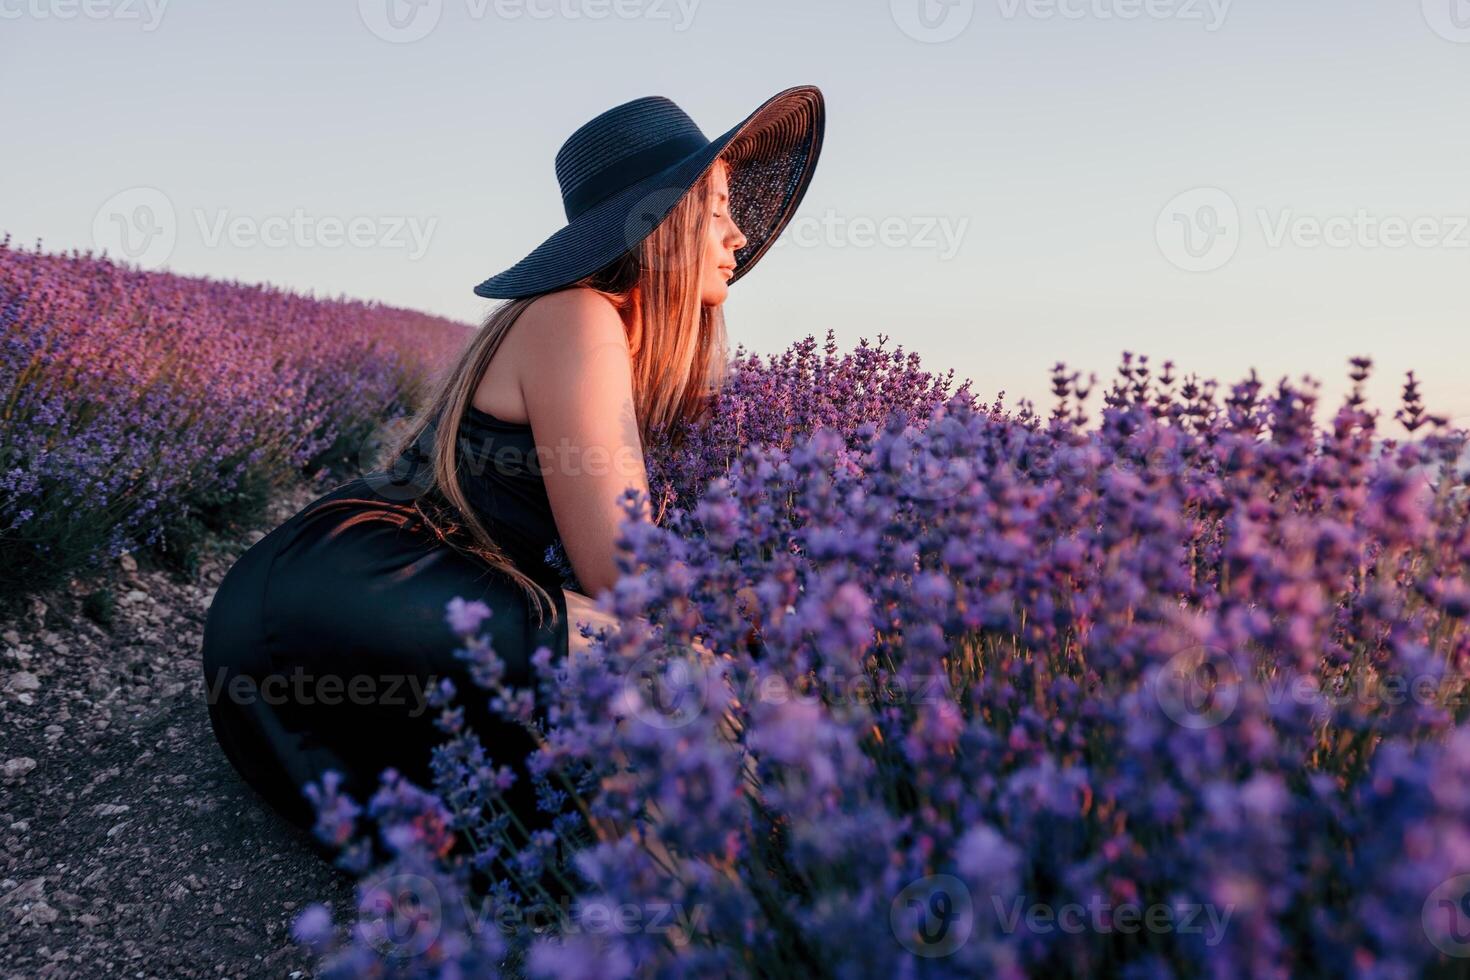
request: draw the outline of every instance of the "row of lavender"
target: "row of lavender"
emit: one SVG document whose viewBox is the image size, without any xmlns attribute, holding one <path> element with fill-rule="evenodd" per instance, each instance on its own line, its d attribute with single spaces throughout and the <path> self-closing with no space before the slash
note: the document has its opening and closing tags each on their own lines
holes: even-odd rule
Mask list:
<svg viewBox="0 0 1470 980">
<path fill-rule="evenodd" d="M 680 501 L 661 526 L 625 522 L 623 571 L 612 605 L 626 625 L 573 664 L 537 655 L 537 677 L 518 690 L 480 633 L 489 609 L 461 600 L 445 611 L 484 690 L 437 691 L 447 745 L 436 753 L 436 787 L 412 787 L 390 772 L 372 801 L 343 798 L 331 778 L 310 787 L 321 837 L 342 847 L 340 863 L 362 874 L 359 907 L 343 917 L 314 904 L 294 924 L 329 976 L 1136 976 L 1404 976 L 1463 970 L 1470 958 L 1470 530 L 1463 434 L 1423 411 L 1411 378 L 1395 423 L 1385 423 L 1359 395 L 1371 364 L 1354 361 L 1355 393 L 1318 429 L 1314 386 L 1244 381 L 1225 390 L 1128 356 L 1088 427 L 1088 393 L 1059 365 L 1051 415 L 976 403 L 965 391 L 940 403 L 934 379 L 866 347 L 840 361 L 805 344 L 770 364 L 743 363 L 713 427 L 652 469 Z M 539 747 L 526 768 L 463 727 L 463 699 L 490 697 L 492 708 L 530 727 Z M 527 778 L 539 787 L 540 814 L 509 813 L 504 790 Z"/>
<path fill-rule="evenodd" d="M 350 458 L 385 415 L 399 413 L 437 367 L 466 342 L 468 327 L 422 314 L 354 301 L 321 299 L 268 287 L 141 271 L 87 254 L 50 254 L 13 248 L 7 236 L 0 244 L 0 546 L 0 595 L 40 588 L 101 559 L 143 547 L 166 552 L 188 546 L 182 531 L 204 521 L 219 527 L 252 515 L 284 477 L 355 462 Z"/>
</svg>

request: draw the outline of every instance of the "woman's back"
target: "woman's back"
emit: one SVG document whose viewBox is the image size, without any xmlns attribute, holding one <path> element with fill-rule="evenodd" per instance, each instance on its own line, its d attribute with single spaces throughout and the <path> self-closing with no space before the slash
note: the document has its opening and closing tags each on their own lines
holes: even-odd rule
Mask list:
<svg viewBox="0 0 1470 980">
<path fill-rule="evenodd" d="M 560 544 L 558 529 L 547 493 L 531 425 L 504 420 L 471 405 L 463 415 L 458 430 L 459 488 L 496 541 L 519 567 L 538 580 L 555 584 L 556 580 L 546 575 L 549 548 Z M 407 471 L 411 465 L 429 465 L 426 458 L 407 459 L 417 448 L 417 442 L 406 451 L 402 463 Z"/>
<path fill-rule="evenodd" d="M 579 287 L 552 292 L 531 302 L 508 331 L 486 369 L 470 403 L 482 422 L 487 416 L 503 424 L 524 424 L 537 454 L 541 478 L 558 534 L 577 578 L 590 596 L 612 587 L 617 577 L 614 543 L 624 514 L 618 499 L 630 487 L 647 496 L 648 483 L 632 390 L 632 365 L 625 323 L 610 301 L 593 290 Z"/>
</svg>

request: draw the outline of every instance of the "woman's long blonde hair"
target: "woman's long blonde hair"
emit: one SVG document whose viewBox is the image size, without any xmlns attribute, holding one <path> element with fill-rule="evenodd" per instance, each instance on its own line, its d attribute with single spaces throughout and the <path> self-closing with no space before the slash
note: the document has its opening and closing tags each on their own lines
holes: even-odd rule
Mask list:
<svg viewBox="0 0 1470 980">
<path fill-rule="evenodd" d="M 728 366 L 727 340 L 722 306 L 704 306 L 700 299 L 704 248 L 712 209 L 711 168 L 637 247 L 573 285 L 591 287 L 611 300 L 624 319 L 631 358 L 633 398 L 643 446 L 656 434 L 681 432 L 678 422 L 698 420 L 722 386 Z M 414 508 L 441 541 L 482 560 L 511 577 L 537 606 L 539 622 L 544 620 L 544 602 L 556 616 L 556 605 L 541 586 L 516 567 L 469 504 L 456 476 L 459 465 L 457 435 L 463 417 L 494 354 L 518 317 L 541 294 L 508 300 L 491 311 L 461 357 L 434 384 L 424 407 L 412 418 L 393 452 L 396 457 L 420 445 L 431 445 L 422 492 L 414 500 Z M 430 444 L 423 434 L 442 417 Z"/>
</svg>

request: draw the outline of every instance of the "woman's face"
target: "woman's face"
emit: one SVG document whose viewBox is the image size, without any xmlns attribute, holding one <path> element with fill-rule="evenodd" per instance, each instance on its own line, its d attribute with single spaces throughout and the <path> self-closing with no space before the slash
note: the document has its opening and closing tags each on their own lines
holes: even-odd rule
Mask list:
<svg viewBox="0 0 1470 980">
<path fill-rule="evenodd" d="M 728 295 L 728 281 L 733 272 L 735 264 L 735 251 L 744 246 L 747 240 L 730 215 L 728 188 L 728 165 L 722 160 L 717 160 L 711 172 L 711 212 L 703 258 L 701 280 L 702 304 L 709 306 L 722 304 Z"/>
</svg>

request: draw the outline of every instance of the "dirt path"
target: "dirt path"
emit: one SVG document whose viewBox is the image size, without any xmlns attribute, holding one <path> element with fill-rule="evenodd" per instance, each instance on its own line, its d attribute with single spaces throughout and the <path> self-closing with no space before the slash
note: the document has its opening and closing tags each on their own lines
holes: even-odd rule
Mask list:
<svg viewBox="0 0 1470 980">
<path fill-rule="evenodd" d="M 0 623 L 0 978 L 63 977 L 309 977 L 309 958 L 289 937 L 294 912 L 313 899 L 329 902 L 339 923 L 352 902 L 352 880 L 315 855 L 303 834 L 276 818 L 237 776 L 214 741 L 205 705 L 199 647 L 209 599 L 229 565 L 264 528 L 243 540 L 218 542 L 195 584 L 180 585 L 160 571 L 141 571 L 125 558 L 112 576 L 118 604 L 110 630 L 82 615 L 82 595 L 97 582 L 33 599 L 27 615 Z M 315 494 L 305 487 L 277 500 L 266 528 L 276 526 Z"/>
</svg>

